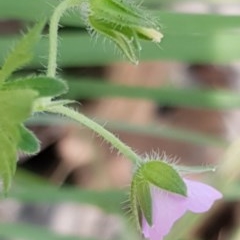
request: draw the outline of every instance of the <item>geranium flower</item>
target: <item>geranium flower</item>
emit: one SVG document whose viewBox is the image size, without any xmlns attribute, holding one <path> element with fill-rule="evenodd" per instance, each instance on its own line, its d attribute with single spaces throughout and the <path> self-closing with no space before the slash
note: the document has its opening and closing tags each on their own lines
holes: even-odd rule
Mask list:
<svg viewBox="0 0 240 240">
<path fill-rule="evenodd" d="M 208 211 L 216 200 L 221 198 L 222 194 L 218 191 L 212 187 L 205 184 L 199 182 L 186 179 L 182 179 L 186 185 L 187 189 L 187 196 L 185 196 L 163 190 L 157 187 L 153 186 L 150 187 L 150 191 L 152 200 L 152 226 L 150 226 L 146 220 L 143 215 L 142 225 L 142 229 L 143 235 L 147 238 L 151 240 L 163 240 L 164 236 L 168 234 L 174 223 L 188 211 L 196 213 L 200 213 Z"/>
</svg>

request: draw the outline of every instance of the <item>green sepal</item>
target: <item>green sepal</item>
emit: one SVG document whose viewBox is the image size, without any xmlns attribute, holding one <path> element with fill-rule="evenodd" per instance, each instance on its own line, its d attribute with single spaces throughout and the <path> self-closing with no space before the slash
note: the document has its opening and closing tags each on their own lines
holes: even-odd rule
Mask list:
<svg viewBox="0 0 240 240">
<path fill-rule="evenodd" d="M 135 27 L 136 26 L 147 27 L 151 27 L 155 28 L 157 24 L 156 23 L 155 21 L 151 19 L 151 18 L 147 12 L 134 4 L 129 4 L 129 1 L 109 0 L 91 0 L 90 5 L 91 3 L 91 11 L 96 18 L 105 22 L 110 22 L 114 24 L 114 25 L 123 26 Z"/>
<path fill-rule="evenodd" d="M 33 103 L 37 96 L 37 92 L 30 90 L 8 90 L 4 91 L 0 91 L 0 177 L 3 183 L 3 192 L 6 194 L 11 184 L 11 180 L 14 174 L 16 169 L 17 151 L 17 146 L 20 139 L 19 125 L 24 121 L 31 115 Z"/>
<path fill-rule="evenodd" d="M 139 232 L 141 231 L 141 210 L 139 206 L 137 195 L 137 187 L 136 187 L 138 180 L 134 174 L 134 176 L 131 183 L 130 194 L 130 204 L 131 214 L 133 217 L 134 223 Z"/>
<path fill-rule="evenodd" d="M 21 125 L 19 126 L 20 138 L 20 139 L 18 143 L 18 148 L 21 152 L 22 151 L 27 154 L 35 154 L 39 152 L 40 150 L 40 144 L 38 139 L 34 134 L 32 131 L 28 130 L 25 126 Z"/>
<path fill-rule="evenodd" d="M 183 180 L 175 169 L 170 165 L 162 161 L 157 161 L 153 160 L 145 163 L 140 167 L 141 174 L 143 175 L 143 178 L 153 185 L 167 191 L 185 196 L 187 195 L 187 190 L 186 185 Z"/>
<path fill-rule="evenodd" d="M 139 45 L 138 40 L 135 36 L 135 33 L 129 28 L 125 27 L 121 28 L 120 26 L 112 26 L 112 24 L 104 22 L 98 21 L 93 17 L 89 17 L 89 25 L 97 32 L 111 39 L 120 49 L 129 60 L 134 63 L 138 63 L 137 56 L 137 51 L 139 51 Z M 117 29 L 120 28 L 120 31 Z"/>
<path fill-rule="evenodd" d="M 3 85 L 3 89 L 13 90 L 14 89 L 31 89 L 37 91 L 39 97 L 55 97 L 67 92 L 68 88 L 66 82 L 60 79 L 47 77 L 43 76 L 39 76 L 37 77 L 30 77 L 22 79 L 11 81 L 8 82 Z"/>
<path fill-rule="evenodd" d="M 45 21 L 40 21 L 42 22 L 37 23 L 33 28 L 29 30 L 27 34 L 21 38 L 18 43 L 14 46 L 12 50 L 8 55 L 2 68 L 0 71 L 0 85 L 16 70 L 27 64 L 31 59 L 32 57 L 32 52 L 33 48 L 39 39 L 40 39 L 42 30 L 45 24 Z"/>
<path fill-rule="evenodd" d="M 185 175 L 188 174 L 197 174 L 201 173 L 214 172 L 216 171 L 216 167 L 214 166 L 187 166 L 179 165 L 176 167 L 178 171 Z"/>
<path fill-rule="evenodd" d="M 142 39 L 155 42 L 160 42 L 163 36 L 159 30 L 159 25 L 151 16 L 147 14 L 145 10 L 140 9 L 137 5 L 126 0 L 91 0 L 87 6 L 89 13 L 86 18 L 85 21 L 89 26 L 90 31 L 95 30 L 95 31 L 104 35 L 112 40 L 120 49 L 127 57 L 130 61 L 134 63 L 138 63 L 137 58 L 137 54 L 141 49 L 139 38 Z"/>
<path fill-rule="evenodd" d="M 152 226 L 152 202 L 150 189 L 149 184 L 140 174 L 136 174 L 136 189 L 137 201 L 142 212 L 147 222 L 148 222 L 149 226 Z"/>
</svg>

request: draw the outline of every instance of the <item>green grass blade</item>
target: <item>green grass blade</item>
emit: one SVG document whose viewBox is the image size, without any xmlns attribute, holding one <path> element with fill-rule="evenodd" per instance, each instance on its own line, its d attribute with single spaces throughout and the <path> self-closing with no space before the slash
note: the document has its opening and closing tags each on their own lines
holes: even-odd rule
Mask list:
<svg viewBox="0 0 240 240">
<path fill-rule="evenodd" d="M 160 48 L 151 43 L 142 43 L 143 49 L 141 53 L 141 60 L 157 60 L 161 59 L 174 60 L 178 60 L 187 62 L 208 63 L 228 63 L 240 59 L 240 37 L 237 33 L 240 26 L 238 16 L 225 16 L 209 14 L 186 14 L 170 12 L 159 12 L 154 14 L 159 16 L 160 21 L 162 24 L 162 30 L 164 38 L 160 45 Z M 61 47 L 59 49 L 59 66 L 66 66 L 91 65 L 105 65 L 114 61 L 122 60 L 122 56 L 116 56 L 113 45 L 103 45 L 101 38 L 97 41 L 90 41 L 89 35 L 69 31 L 62 35 Z M 35 53 L 35 57 L 30 66 L 40 66 L 40 63 L 46 64 L 41 57 L 47 56 L 48 43 L 46 38 L 42 40 Z M 74 16 L 63 19 L 63 23 L 72 26 L 83 26 L 76 14 Z M 0 51 L 4 52 L 10 41 L 17 39 L 13 37 L 4 37 L 0 39 Z M 4 6 L 7 12 L 9 6 Z M 0 58 L 0 63 L 3 63 L 3 58 Z M 45 3 L 43 9 L 47 8 Z M 41 12 L 41 7 L 38 11 Z M 48 10 L 46 14 L 50 12 Z"/>
<path fill-rule="evenodd" d="M 73 81 L 69 81 L 69 93 L 66 97 L 71 98 L 80 99 L 84 98 L 89 99 L 94 99 L 102 97 L 108 98 L 113 97 L 122 97 L 133 98 L 146 99 L 154 101 L 159 104 L 170 106 L 188 107 L 192 108 L 213 109 L 232 109 L 240 107 L 240 97 L 239 93 L 230 91 L 223 90 L 189 89 L 180 89 L 167 87 L 161 88 L 148 88 L 137 86 L 131 86 L 112 84 L 100 81 L 88 81 L 86 78 L 85 80 Z"/>
<path fill-rule="evenodd" d="M 100 124 L 104 124 L 106 128 L 117 131 L 124 131 L 130 133 L 138 134 L 142 135 L 175 140 L 177 141 L 206 146 L 211 146 L 223 148 L 228 146 L 228 142 L 226 140 L 209 135 L 194 131 L 190 131 L 186 129 L 183 129 L 170 126 L 161 126 L 150 124 L 152 125 L 145 125 L 143 126 L 139 125 L 135 125 L 123 122 L 115 122 L 97 119 L 95 120 Z M 41 125 L 46 126 L 59 124 L 57 125 L 64 125 L 69 124 L 69 121 L 64 118 L 60 118 L 56 116 L 44 114 L 45 115 L 39 115 L 32 118 L 27 121 L 27 124 L 32 125 Z"/>
<path fill-rule="evenodd" d="M 139 134 L 143 134 L 148 136 L 152 136 L 156 137 L 169 139 L 182 142 L 186 142 L 192 144 L 207 146 L 213 146 L 223 148 L 228 146 L 228 145 L 227 141 L 210 135 L 194 131 L 191 131 L 187 129 L 183 129 L 169 126 L 165 126 L 149 125 L 144 126 L 136 125 L 121 122 L 106 122 L 105 120 L 106 127 L 115 130 L 125 131 L 129 133 L 129 132 Z M 100 122 L 104 123 L 104 120 Z"/>
<path fill-rule="evenodd" d="M 15 183 L 9 194 L 10 197 L 15 198 L 23 202 L 38 203 L 44 203 L 53 204 L 65 202 L 73 202 L 93 205 L 97 206 L 103 210 L 107 212 L 120 214 L 121 212 L 122 203 L 126 200 L 126 194 L 124 191 L 116 190 L 109 190 L 101 191 L 87 190 L 81 189 L 74 187 L 65 187 L 59 188 L 50 184 L 31 174 L 21 171 L 17 171 L 15 179 Z"/>
<path fill-rule="evenodd" d="M 6 238 L 15 238 L 19 239 L 20 238 L 24 240 L 94 240 L 93 238 L 79 237 L 62 236 L 55 233 L 46 228 L 42 227 L 35 226 L 31 224 L 15 223 L 1 223 L 0 228 L 0 237 L 5 239 Z"/>
<path fill-rule="evenodd" d="M 230 29 L 239 28 L 239 16 L 231 16 L 216 14 L 196 14 L 169 12 L 159 10 L 157 11 L 151 11 L 159 20 L 163 27 L 164 33 L 168 33 L 181 34 L 185 33 L 192 34 L 199 33 L 203 34 Z M 50 17 L 51 14 L 54 8 L 59 2 L 58 0 L 45 0 L 39 1 L 25 0 L 21 0 L 21 2 L 13 0 L 6 1 L 0 1 L 0 19 L 16 19 L 28 21 L 35 21 L 44 17 Z M 83 22 L 80 20 L 79 11 L 74 12 L 69 15 L 65 16 L 61 19 L 61 24 L 65 25 L 78 26 L 83 26 Z M 147 4 L 152 3 L 164 3 L 165 0 L 157 1 L 159 0 L 147 0 L 142 2 Z M 18 8 L 18 11 L 14 10 Z"/>
<path fill-rule="evenodd" d="M 140 61 L 149 60 L 176 60 L 195 63 L 219 63 L 223 64 L 235 61 L 240 59 L 240 35 L 236 34 L 224 33 L 217 33 L 206 35 L 182 35 L 166 34 L 161 44 L 161 48 L 154 44 L 143 42 L 140 57 Z M 97 41 L 91 40 L 89 34 L 81 34 L 70 32 L 61 35 L 61 46 L 59 49 L 59 67 L 63 67 L 85 65 L 105 65 L 122 60 L 121 56 L 116 55 L 113 44 L 104 45 L 102 37 Z M 48 43 L 47 39 L 42 39 L 38 45 L 34 54 L 34 57 L 29 65 L 32 67 L 42 67 L 42 64 L 46 64 L 46 60 L 44 61 L 43 56 L 47 56 Z M 2 37 L 0 40 L 0 51 L 3 52 L 8 48 L 9 42 L 16 41 L 16 37 Z M 3 55 L 0 58 L 0 63 L 4 62 Z"/>
</svg>

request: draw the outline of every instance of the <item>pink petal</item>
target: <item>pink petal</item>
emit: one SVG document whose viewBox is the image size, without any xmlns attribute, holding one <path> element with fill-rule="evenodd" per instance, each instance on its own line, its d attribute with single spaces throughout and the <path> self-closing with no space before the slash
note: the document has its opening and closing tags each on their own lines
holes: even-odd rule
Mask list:
<svg viewBox="0 0 240 240">
<path fill-rule="evenodd" d="M 188 204 L 187 208 L 191 211 L 197 213 L 208 211 L 216 200 L 221 198 L 222 194 L 218 191 L 212 187 L 202 183 L 186 179 L 184 179 L 185 184 L 186 182 L 188 193 Z"/>
<path fill-rule="evenodd" d="M 187 198 L 179 195 L 170 193 L 165 191 L 162 191 L 156 188 L 152 188 L 152 200 L 153 222 L 153 226 L 150 227 L 143 217 L 142 227 L 143 233 L 146 238 L 150 238 L 152 240 L 161 240 L 169 232 L 176 220 L 180 218 L 187 210 L 187 206 L 188 202 Z"/>
<path fill-rule="evenodd" d="M 212 187 L 202 183 L 186 179 L 183 179 L 186 184 L 187 188 L 187 197 L 186 197 L 161 190 L 155 187 L 151 187 L 152 202 L 153 226 L 149 226 L 145 218 L 143 216 L 142 225 L 142 230 L 145 237 L 151 240 L 162 240 L 168 233 L 176 221 L 188 210 L 197 213 L 208 211 L 213 204 L 216 200 L 221 198 L 222 194 L 218 191 Z"/>
</svg>

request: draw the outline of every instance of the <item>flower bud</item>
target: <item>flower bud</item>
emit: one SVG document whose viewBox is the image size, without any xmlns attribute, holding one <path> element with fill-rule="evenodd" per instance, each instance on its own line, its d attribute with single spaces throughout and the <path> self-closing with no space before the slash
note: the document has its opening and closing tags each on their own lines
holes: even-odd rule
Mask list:
<svg viewBox="0 0 240 240">
<path fill-rule="evenodd" d="M 137 6 L 125 0 L 92 0 L 84 2 L 82 9 L 85 13 L 85 21 L 88 25 L 90 30 L 101 34 L 113 41 L 130 61 L 134 63 L 138 63 L 138 54 L 141 49 L 139 39 L 151 41 L 158 43 L 160 42 L 163 35 L 159 32 L 159 27 L 155 20 L 151 17 L 145 11 L 141 9 Z"/>
</svg>

